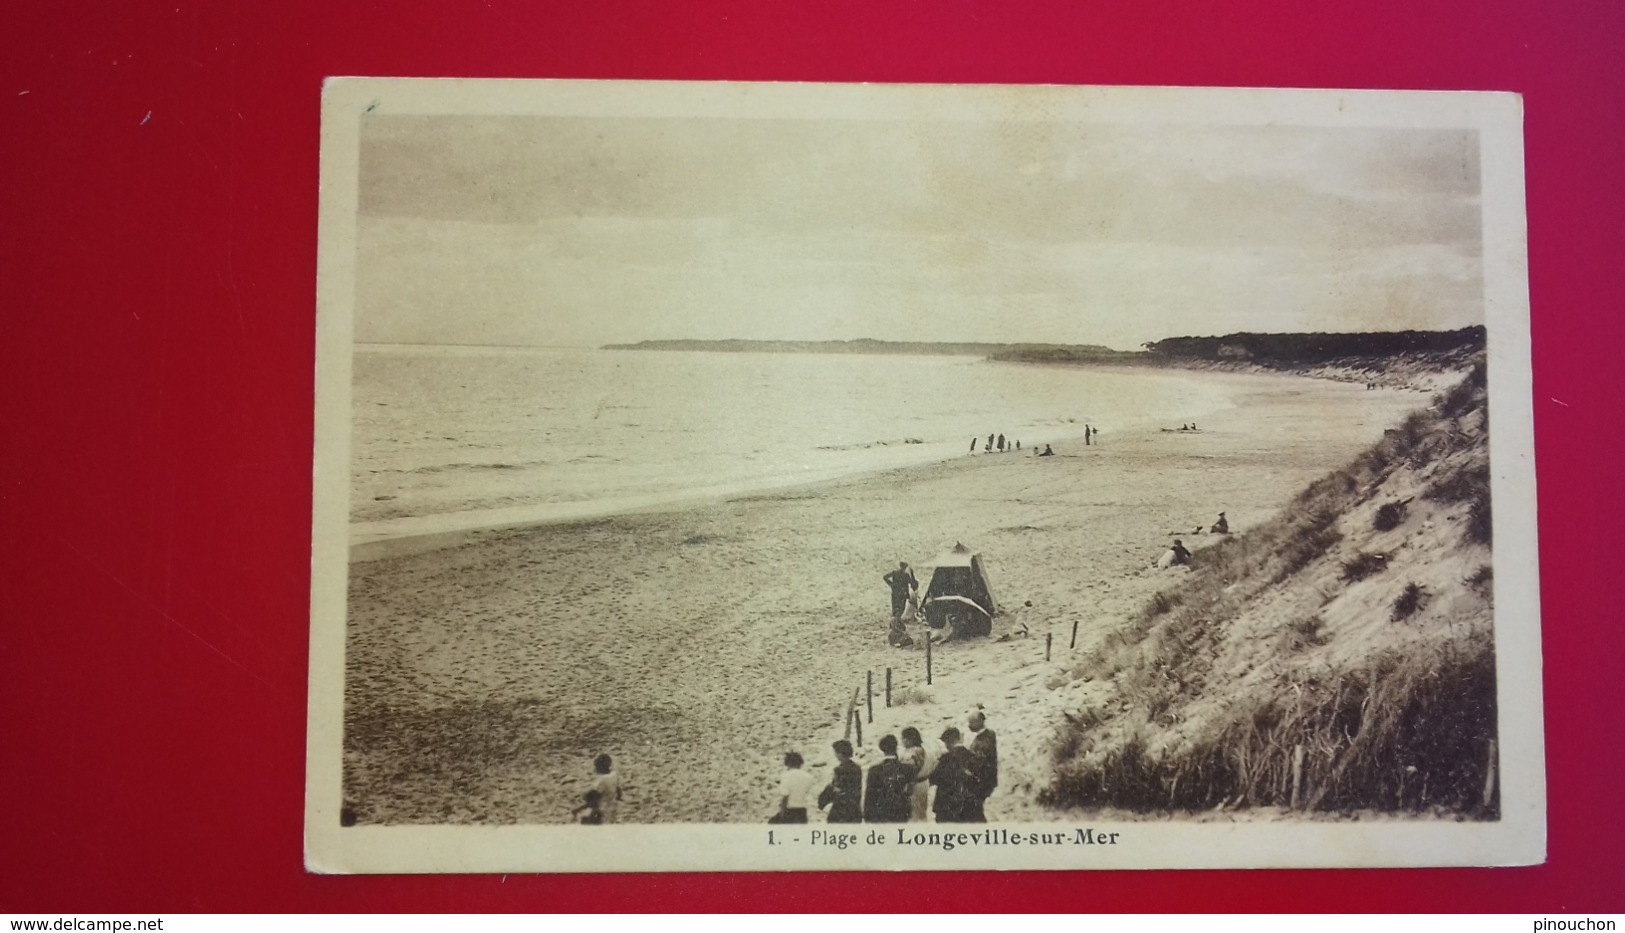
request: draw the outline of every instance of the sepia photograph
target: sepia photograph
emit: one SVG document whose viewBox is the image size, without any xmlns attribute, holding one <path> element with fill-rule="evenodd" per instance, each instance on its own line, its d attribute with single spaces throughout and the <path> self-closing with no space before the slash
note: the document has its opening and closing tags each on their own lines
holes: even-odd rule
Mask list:
<svg viewBox="0 0 1625 933">
<path fill-rule="evenodd" d="M 352 78 L 329 80 L 324 94 L 306 857 L 317 872 L 1021 869 L 1489 865 L 1539 863 L 1546 849 L 1520 100 L 1490 93 Z"/>
</svg>

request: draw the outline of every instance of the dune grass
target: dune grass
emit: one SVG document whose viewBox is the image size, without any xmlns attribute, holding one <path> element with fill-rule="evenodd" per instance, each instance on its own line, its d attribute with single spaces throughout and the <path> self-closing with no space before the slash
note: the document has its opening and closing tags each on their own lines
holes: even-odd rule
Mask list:
<svg viewBox="0 0 1625 933">
<path fill-rule="evenodd" d="M 1488 544 L 1488 482 L 1482 363 L 1459 384 L 1395 428 L 1345 468 L 1309 485 L 1276 519 L 1199 552 L 1191 574 L 1178 588 L 1162 591 L 1070 673 L 1073 677 L 1111 682 L 1112 699 L 1063 725 L 1054 742 L 1055 778 L 1039 799 L 1052 806 L 1117 807 L 1138 811 L 1296 805 L 1309 810 L 1446 810 L 1477 818 L 1497 818 L 1500 806 L 1491 777 L 1497 716 L 1493 637 L 1487 626 L 1394 627 L 1412 634 L 1409 642 L 1375 633 L 1368 650 L 1341 653 L 1334 663 L 1323 649 L 1334 640 L 1321 615 L 1293 616 L 1266 643 L 1281 666 L 1228 636 L 1235 620 L 1285 588 L 1315 586 L 1315 603 L 1330 604 L 1346 587 L 1389 571 L 1389 555 L 1356 550 L 1365 537 L 1396 528 L 1407 518 L 1407 501 L 1391 491 L 1393 483 L 1424 484 L 1423 498 L 1465 512 L 1463 546 Z M 1422 584 L 1379 578 L 1377 594 L 1398 592 L 1386 608 L 1395 622 L 1419 619 L 1432 596 Z M 1488 600 L 1491 575 L 1488 564 L 1457 584 Z M 1372 517 L 1346 545 L 1342 518 L 1364 506 Z M 1334 549 L 1349 556 L 1332 564 Z"/>
</svg>

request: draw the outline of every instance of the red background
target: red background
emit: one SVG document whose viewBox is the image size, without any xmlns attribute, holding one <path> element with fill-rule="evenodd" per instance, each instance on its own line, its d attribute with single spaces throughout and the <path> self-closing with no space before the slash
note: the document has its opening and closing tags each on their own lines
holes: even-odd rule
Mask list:
<svg viewBox="0 0 1625 933">
<path fill-rule="evenodd" d="M 705 909 L 1552 911 L 1625 907 L 1620 611 L 1604 609 L 1621 525 L 1617 467 L 1625 195 L 1625 6 L 1615 1 L 1382 0 L 1337 4 L 1279 0 L 1091 2 L 696 2 L 669 5 L 583 2 L 172 3 L 12 4 L 0 15 L 0 716 L 0 911 L 471 911 Z M 1525 94 L 1551 855 L 1543 867 L 1492 870 L 997 874 L 900 879 L 884 875 L 313 877 L 301 869 L 319 94 L 322 77 L 339 74 L 930 82 L 1028 82 L 1513 90 Z"/>
</svg>

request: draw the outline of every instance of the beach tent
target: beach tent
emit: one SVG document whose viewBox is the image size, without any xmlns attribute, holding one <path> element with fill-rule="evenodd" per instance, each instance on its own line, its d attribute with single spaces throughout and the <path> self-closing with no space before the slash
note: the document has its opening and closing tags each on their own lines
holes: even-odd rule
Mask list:
<svg viewBox="0 0 1625 933">
<path fill-rule="evenodd" d="M 934 628 L 950 627 L 956 634 L 989 634 L 992 620 L 999 610 L 982 557 L 959 543 L 954 548 L 932 561 L 934 568 L 922 605 L 928 624 Z"/>
</svg>

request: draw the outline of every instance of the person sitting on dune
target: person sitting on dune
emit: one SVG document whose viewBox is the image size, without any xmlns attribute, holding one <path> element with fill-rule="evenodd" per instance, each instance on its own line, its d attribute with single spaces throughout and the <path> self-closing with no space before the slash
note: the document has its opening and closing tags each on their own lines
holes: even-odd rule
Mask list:
<svg viewBox="0 0 1625 933">
<path fill-rule="evenodd" d="M 1046 443 L 1044 450 L 1037 456 L 1044 457 L 1053 456 L 1055 455 L 1050 445 Z"/>
<path fill-rule="evenodd" d="M 1214 534 L 1229 534 L 1228 523 L 1224 512 L 1220 512 L 1217 522 L 1211 527 L 1210 532 Z"/>
<path fill-rule="evenodd" d="M 1191 552 L 1183 546 L 1182 540 L 1176 538 L 1170 548 L 1164 551 L 1155 564 L 1157 570 L 1166 570 L 1173 566 L 1190 565 L 1192 558 Z"/>
</svg>

